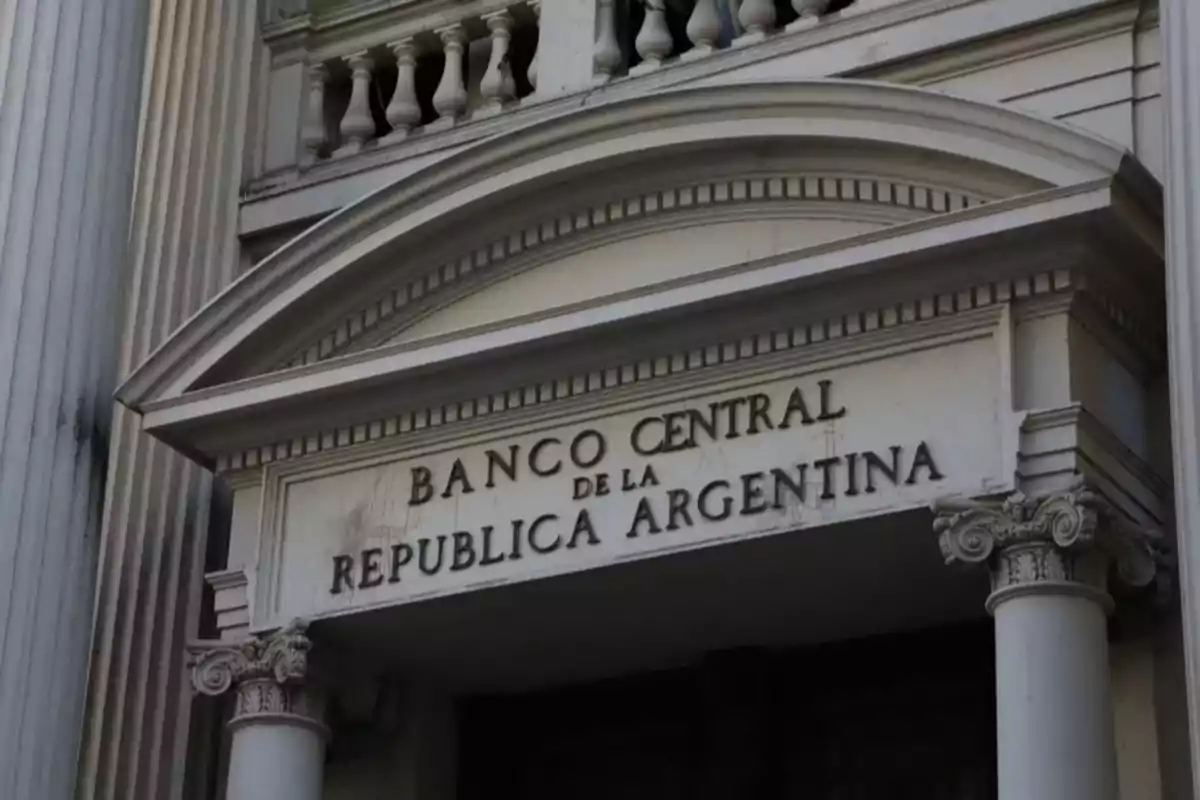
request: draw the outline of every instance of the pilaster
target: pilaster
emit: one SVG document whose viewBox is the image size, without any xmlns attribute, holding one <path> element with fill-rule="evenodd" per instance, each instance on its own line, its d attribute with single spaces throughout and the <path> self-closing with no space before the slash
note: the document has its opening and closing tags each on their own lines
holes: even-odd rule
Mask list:
<svg viewBox="0 0 1200 800">
<path fill-rule="evenodd" d="M 1175 502 L 1181 588 L 1193 783 L 1195 792 L 1200 793 L 1200 671 L 1200 196 L 1196 187 L 1200 185 L 1200 9 L 1194 0 L 1161 0 L 1164 85 L 1166 100 L 1166 264 Z"/>
<path fill-rule="evenodd" d="M 120 304 L 137 136 L 137 113 L 148 2 L 93 3 L 82 0 L 8 0 L 0 5 L 0 796 L 8 800 L 65 800 L 71 796 L 85 697 L 89 634 L 116 358 L 115 320 Z"/>
<path fill-rule="evenodd" d="M 78 796 L 90 800 L 171 800 L 204 795 L 204 762 L 188 744 L 193 715 L 180 654 L 189 639 L 197 638 L 203 572 L 225 565 L 205 563 L 212 481 L 208 474 L 142 433 L 139 418 L 123 408 L 105 404 L 113 420 L 107 461 L 108 483 L 103 514 L 84 741 L 80 753 Z M 239 274 L 238 198 L 245 159 L 251 84 L 255 69 L 258 3 L 241 0 L 151 0 L 149 36 L 111 46 L 105 51 L 132 64 L 145 46 L 147 70 L 140 117 L 128 132 L 139 146 L 132 221 L 119 227 L 130 238 L 117 369 L 123 376 L 146 357 L 179 324 Z M 104 179 L 119 173 L 108 150 L 95 146 L 105 164 Z M 124 4 L 74 1 L 76 6 L 100 9 Z M 130 207 L 127 199 L 109 206 Z"/>
</svg>

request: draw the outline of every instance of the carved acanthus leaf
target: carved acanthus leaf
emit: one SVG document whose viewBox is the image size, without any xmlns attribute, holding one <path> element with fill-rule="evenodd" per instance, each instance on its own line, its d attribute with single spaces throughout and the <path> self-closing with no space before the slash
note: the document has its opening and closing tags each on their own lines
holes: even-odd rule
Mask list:
<svg viewBox="0 0 1200 800">
<path fill-rule="evenodd" d="M 188 646 L 188 665 L 191 670 L 193 689 L 205 695 L 220 695 L 241 681 L 270 678 L 281 685 L 303 681 L 308 669 L 308 652 L 311 648 L 311 642 L 306 635 L 308 622 L 297 619 L 282 629 L 238 643 L 211 641 L 194 642 Z"/>
<path fill-rule="evenodd" d="M 1080 480 L 1068 490 L 1033 498 L 1017 492 L 1000 501 L 953 499 L 936 502 L 934 527 L 946 563 L 985 563 L 996 551 L 1016 545 L 1041 543 L 1058 547 L 1065 551 L 1082 551 L 1093 547 L 1107 553 L 1124 583 L 1139 587 L 1149 585 L 1155 578 L 1163 558 L 1162 534 L 1133 524 Z"/>
</svg>

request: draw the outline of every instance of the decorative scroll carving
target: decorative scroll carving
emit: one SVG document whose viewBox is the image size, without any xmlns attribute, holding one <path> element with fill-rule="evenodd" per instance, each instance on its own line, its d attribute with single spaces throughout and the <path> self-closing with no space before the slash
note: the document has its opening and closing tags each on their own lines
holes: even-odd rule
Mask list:
<svg viewBox="0 0 1200 800">
<path fill-rule="evenodd" d="M 192 685 L 198 693 L 216 696 L 225 693 L 236 683 L 257 679 L 271 678 L 280 685 L 303 681 L 307 671 L 307 658 L 312 642 L 306 637 L 307 621 L 296 620 L 278 631 L 240 643 L 212 641 L 196 642 L 188 646 L 188 664 L 192 671 Z"/>
<path fill-rule="evenodd" d="M 1120 580 L 1134 587 L 1145 587 L 1155 580 L 1163 553 L 1159 534 L 1135 526 L 1081 481 L 1066 491 L 1030 498 L 1019 491 L 998 502 L 953 499 L 936 502 L 934 527 L 946 563 L 989 564 L 993 591 L 988 603 L 989 611 L 1011 594 L 1047 591 L 1087 594 L 1108 607 L 1112 602 L 1107 592 L 1108 572 L 1114 567 Z"/>
<path fill-rule="evenodd" d="M 1022 543 L 1051 542 L 1063 548 L 1092 544 L 1095 534 L 1097 496 L 1081 484 L 1065 492 L 1031 499 L 1019 491 L 997 503 L 957 499 L 939 501 L 933 509 L 937 515 L 933 528 L 939 535 L 939 543 L 947 563 L 955 562 L 978 563 L 989 559 L 996 549 Z"/>
<path fill-rule="evenodd" d="M 212 641 L 195 642 L 188 646 L 188 664 L 194 690 L 205 695 L 218 696 L 236 687 L 235 712 L 230 724 L 235 725 L 255 720 L 269 719 L 316 726 L 323 729 L 320 697 L 311 688 L 302 685 L 309 673 L 308 655 L 313 645 L 306 634 L 308 622 L 296 620 L 280 630 L 239 643 Z"/>
</svg>

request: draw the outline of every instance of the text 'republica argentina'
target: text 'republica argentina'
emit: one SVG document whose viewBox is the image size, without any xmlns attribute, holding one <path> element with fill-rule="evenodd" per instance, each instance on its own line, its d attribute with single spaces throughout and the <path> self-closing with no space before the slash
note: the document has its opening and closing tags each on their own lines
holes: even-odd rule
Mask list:
<svg viewBox="0 0 1200 800">
<path fill-rule="evenodd" d="M 570 498 L 581 505 L 571 518 L 545 513 L 434 535 L 332 557 L 332 595 L 443 573 L 482 569 L 501 563 L 600 545 L 604 536 L 618 535 L 633 539 L 680 532 L 697 525 L 784 511 L 792 506 L 823 503 L 875 492 L 882 485 L 907 485 L 943 479 L 927 442 L 806 459 L 714 479 L 697 486 L 665 487 L 654 462 L 659 456 L 702 448 L 720 442 L 836 421 L 848 415 L 846 408 L 836 402 L 833 382 L 824 379 L 812 387 L 795 386 L 781 405 L 764 393 L 752 393 L 694 407 L 641 417 L 628 429 L 628 446 L 643 462 L 605 471 L 611 443 L 603 432 L 589 427 L 569 435 L 549 434 L 527 445 L 509 444 L 457 458 L 441 475 L 425 464 L 411 467 L 407 505 L 414 506 L 482 491 L 497 490 L 520 481 L 549 479 L 571 473 Z M 626 526 L 618 531 L 597 531 L 587 502 L 630 492 L 639 498 Z"/>
</svg>

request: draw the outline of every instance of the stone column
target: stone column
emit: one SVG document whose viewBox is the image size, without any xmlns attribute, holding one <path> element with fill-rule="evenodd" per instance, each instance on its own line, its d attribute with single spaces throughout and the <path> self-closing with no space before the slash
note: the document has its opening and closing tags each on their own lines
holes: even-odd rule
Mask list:
<svg viewBox="0 0 1200 800">
<path fill-rule="evenodd" d="M 1191 745 L 1194 793 L 1200 797 L 1200 189 L 1200 39 L 1200 9 L 1195 0 L 1161 0 L 1166 143 L 1165 185 L 1166 265 L 1169 366 L 1176 513 Z"/>
<path fill-rule="evenodd" d="M 1107 586 L 1113 568 L 1130 584 L 1141 586 L 1153 581 L 1156 567 L 1154 539 L 1122 521 L 1118 514 L 1082 485 L 1066 491 L 1032 499 L 1018 493 L 1001 502 L 954 501 L 937 504 L 935 527 L 947 563 L 985 563 L 990 569 L 992 588 L 986 607 L 995 620 L 998 772 L 1000 800 L 1118 800 L 1106 618 L 1114 605 Z"/>
<path fill-rule="evenodd" d="M 207 724 L 206 715 L 194 715 L 181 653 L 188 641 L 204 635 L 200 628 L 210 508 L 217 508 L 216 524 L 221 524 L 222 492 L 211 492 L 212 475 L 142 432 L 139 415 L 109 402 L 112 430 L 107 454 L 108 482 L 95 584 L 96 613 L 80 620 L 93 631 L 86 718 L 76 797 L 89 800 L 208 800 L 204 757 L 186 756 L 203 752 L 203 742 L 189 731 Z M 259 3 L 242 0 L 151 0 L 137 172 L 131 223 L 122 227 L 132 241 L 125 265 L 118 372 L 123 376 L 143 361 L 174 329 L 249 266 L 238 240 L 239 192 L 252 149 L 248 131 L 263 128 L 250 120 L 266 106 L 249 102 L 258 52 Z M 125 3 L 75 1 L 76 6 L 113 17 Z M 132 61 L 142 52 L 141 43 L 109 47 L 106 53 Z M 97 178 L 109 181 L 121 173 L 112 150 Z M 128 203 L 113 202 L 108 207 L 125 213 Z"/>
<path fill-rule="evenodd" d="M 67 800 L 72 793 L 83 712 L 113 386 L 117 369 L 116 321 L 120 312 L 137 141 L 142 58 L 148 17 L 148 0 L 102 3 L 73 0 L 5 0 L 0 9 L 0 796 L 8 800 Z"/>
<path fill-rule="evenodd" d="M 323 721 L 323 705 L 319 690 L 306 682 L 309 677 L 308 653 L 312 644 L 305 635 L 305 623 L 297 622 L 284 629 L 240 643 L 200 642 L 188 646 L 193 688 L 204 695 L 219 696 L 232 689 L 236 692 L 234 712 L 229 724 L 231 736 L 228 772 L 224 797 L 228 800 L 321 800 L 323 789 L 324 746 L 329 732 Z"/>
</svg>

